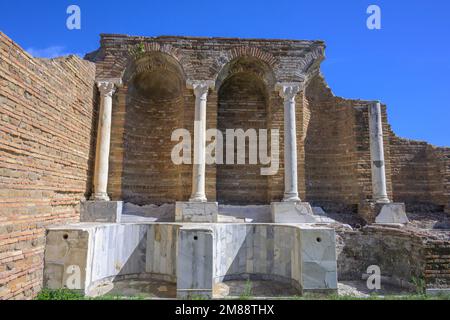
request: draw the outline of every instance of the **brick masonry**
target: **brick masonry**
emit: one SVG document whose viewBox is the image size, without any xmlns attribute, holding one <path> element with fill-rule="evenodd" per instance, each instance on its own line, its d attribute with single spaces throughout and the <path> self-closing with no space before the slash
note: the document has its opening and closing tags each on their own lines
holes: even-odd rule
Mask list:
<svg viewBox="0 0 450 320">
<path fill-rule="evenodd" d="M 450 288 L 450 241 L 441 239 L 428 239 L 425 243 L 425 268 L 424 277 L 428 288 Z"/>
<path fill-rule="evenodd" d="M 45 227 L 54 224 L 79 221 L 79 204 L 82 197 L 90 193 L 94 138 L 95 108 L 94 91 L 95 65 L 74 56 L 50 60 L 32 58 L 6 36 L 0 32 L 0 293 L 0 299 L 13 299 L 31 298 L 40 290 L 42 282 L 43 255 L 45 242 Z"/>
<path fill-rule="evenodd" d="M 306 199 L 331 211 L 357 211 L 372 195 L 369 134 L 367 101 L 343 99 L 333 95 L 321 76 L 316 76 L 310 83 L 306 90 L 307 102 L 306 110 L 310 113 L 305 143 L 306 171 Z M 382 116 L 384 135 L 387 189 L 389 198 L 397 202 L 406 202 L 407 212 L 450 212 L 450 148 L 433 146 L 425 142 L 403 139 L 396 136 L 388 123 L 387 108 L 382 105 Z"/>
<path fill-rule="evenodd" d="M 112 143 L 109 184 L 108 189 L 113 199 L 129 201 L 141 204 L 172 202 L 176 200 L 185 201 L 189 199 L 191 186 L 192 165 L 170 166 L 170 149 L 174 144 L 170 142 L 170 131 L 177 127 L 188 129 L 193 137 L 194 101 L 192 90 L 181 88 L 169 89 L 176 80 L 213 80 L 217 84 L 208 93 L 207 118 L 207 128 L 230 129 L 264 128 L 280 130 L 280 169 L 276 175 L 267 177 L 258 175 L 259 165 L 207 165 L 206 193 L 209 200 L 229 204 L 265 204 L 282 199 L 284 190 L 283 145 L 283 125 L 284 121 L 283 102 L 275 90 L 275 82 L 302 82 L 307 74 L 317 72 L 319 63 L 323 58 L 323 41 L 287 41 L 283 40 L 169 37 L 146 38 L 117 35 L 101 35 L 101 49 L 87 55 L 87 59 L 97 63 L 97 78 L 122 78 L 125 86 L 119 90 L 114 101 Z M 301 91 L 297 97 L 297 121 L 299 191 L 305 197 L 305 155 L 303 143 L 306 132 L 307 114 L 302 106 L 307 101 Z M 161 103 L 143 106 L 137 101 L 138 87 L 142 87 L 142 78 L 149 84 L 144 90 L 158 96 Z M 169 101 L 175 90 L 179 101 L 172 105 Z M 165 80 L 167 74 L 173 74 L 171 81 Z M 157 153 L 154 148 L 155 144 L 162 147 Z M 155 116 L 164 113 L 168 116 L 162 117 Z"/>
<path fill-rule="evenodd" d="M 391 148 L 392 180 L 394 191 L 394 201 L 406 202 L 407 210 L 421 212 L 450 210 L 450 148 L 441 148 L 435 147 L 425 142 L 407 140 L 397 137 L 391 130 L 390 134 L 391 138 L 390 150 Z"/>
</svg>

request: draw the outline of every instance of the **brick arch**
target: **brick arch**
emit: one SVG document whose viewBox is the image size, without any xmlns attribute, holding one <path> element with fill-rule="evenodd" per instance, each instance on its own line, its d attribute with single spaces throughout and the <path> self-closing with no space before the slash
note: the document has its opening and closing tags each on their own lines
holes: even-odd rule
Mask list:
<svg viewBox="0 0 450 320">
<path fill-rule="evenodd" d="M 229 50 L 227 54 L 229 58 L 229 62 L 240 57 L 245 56 L 249 56 L 264 62 L 268 65 L 274 69 L 278 62 L 276 58 L 271 54 L 256 47 L 244 46 L 240 46 Z"/>
<path fill-rule="evenodd" d="M 140 44 L 136 42 L 134 45 L 129 47 L 127 53 L 122 56 L 115 61 L 115 68 L 120 74 L 120 76 L 123 80 L 126 76 L 128 71 L 135 65 L 137 61 L 148 55 L 159 53 L 168 57 L 179 66 L 185 79 L 189 78 L 189 75 L 193 74 L 194 70 L 188 58 L 183 54 L 181 50 L 171 45 L 167 44 L 162 44 L 155 42 L 143 42 L 143 51 L 139 51 L 141 50 L 136 47 Z"/>
<path fill-rule="evenodd" d="M 215 76 L 216 88 L 219 89 L 224 82 L 234 74 L 241 72 L 251 73 L 255 76 L 261 78 L 269 90 L 274 88 L 276 80 L 274 69 L 276 65 L 275 59 L 270 59 L 271 55 L 262 55 L 262 51 L 256 48 L 251 48 L 244 50 L 239 50 L 235 48 L 228 52 L 228 58 L 221 60 L 221 65 Z M 264 56 L 264 60 L 260 58 Z M 247 46 L 242 48 L 248 48 Z"/>
<path fill-rule="evenodd" d="M 183 67 L 176 58 L 168 54 L 161 51 L 148 51 L 139 55 L 135 55 L 132 59 L 128 60 L 128 63 L 124 69 L 123 69 L 121 77 L 124 83 L 128 82 L 134 77 L 140 73 L 150 71 L 155 68 L 165 69 L 170 71 L 175 72 L 184 80 L 186 79 L 186 74 Z"/>
</svg>

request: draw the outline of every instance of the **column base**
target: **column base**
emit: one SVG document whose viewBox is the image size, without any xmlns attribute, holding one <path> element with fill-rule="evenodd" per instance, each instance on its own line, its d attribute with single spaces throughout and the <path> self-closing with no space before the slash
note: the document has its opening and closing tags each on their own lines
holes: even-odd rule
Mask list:
<svg viewBox="0 0 450 320">
<path fill-rule="evenodd" d="M 375 199 L 372 200 L 377 204 L 389 204 L 392 202 L 388 199 L 390 198 L 384 197 L 383 198 Z"/>
<path fill-rule="evenodd" d="M 207 202 L 207 198 L 205 196 L 199 195 L 193 195 L 189 200 L 189 202 L 194 203 L 203 203 Z"/>
<path fill-rule="evenodd" d="M 93 201 L 110 201 L 110 199 L 107 193 L 93 193 L 91 196 L 90 200 Z"/>
<path fill-rule="evenodd" d="M 377 216 L 374 223 L 381 224 L 405 224 L 409 223 L 409 219 L 407 217 L 404 203 L 390 203 L 386 204 L 377 204 L 380 208 L 379 214 Z"/>
<path fill-rule="evenodd" d="M 285 193 L 282 201 L 285 202 L 301 202 L 301 200 L 298 195 L 298 193 Z"/>
<path fill-rule="evenodd" d="M 176 222 L 183 222 L 206 223 L 214 223 L 218 221 L 218 202 L 176 202 L 175 219 Z"/>
<path fill-rule="evenodd" d="M 80 222 L 96 222 L 113 223 L 117 223 L 121 222 L 122 211 L 123 207 L 123 201 L 82 201 L 80 207 Z"/>
<path fill-rule="evenodd" d="M 366 201 L 361 204 L 358 211 L 360 216 L 368 223 L 387 224 L 405 224 L 409 222 L 407 217 L 404 203 L 377 203 L 373 201 Z"/>
<path fill-rule="evenodd" d="M 313 213 L 311 205 L 307 202 L 284 201 L 286 202 L 272 202 L 271 207 L 272 221 L 275 223 L 316 223 L 317 221 Z"/>
</svg>

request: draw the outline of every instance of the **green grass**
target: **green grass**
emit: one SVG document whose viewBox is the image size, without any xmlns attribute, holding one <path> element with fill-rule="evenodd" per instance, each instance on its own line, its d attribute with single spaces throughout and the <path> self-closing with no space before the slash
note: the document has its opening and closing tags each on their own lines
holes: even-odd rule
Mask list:
<svg viewBox="0 0 450 320">
<path fill-rule="evenodd" d="M 142 296 L 131 296 L 105 295 L 97 297 L 87 297 L 75 290 L 63 289 L 52 290 L 48 289 L 43 289 L 37 296 L 34 300 L 143 300 L 146 298 Z"/>
<path fill-rule="evenodd" d="M 328 295 L 310 294 L 306 294 L 302 296 L 294 296 L 289 298 L 289 300 L 369 300 L 450 300 L 450 294 L 434 295 L 417 294 L 405 295 L 397 295 L 381 296 L 373 294 L 368 297 L 340 296 L 337 294 Z M 94 298 L 85 296 L 79 292 L 67 289 L 51 290 L 43 289 L 34 300 L 115 300 L 143 300 L 147 298 L 140 296 L 134 296 L 130 297 L 110 295 L 106 295 Z M 239 300 L 252 300 L 251 290 L 252 292 L 252 287 L 249 281 L 243 294 L 239 296 Z M 192 300 L 204 300 L 204 298 L 199 296 L 200 297 L 193 297 Z"/>
<path fill-rule="evenodd" d="M 252 298 L 252 284 L 250 280 L 247 280 L 244 291 L 239 297 L 239 300 L 251 300 Z"/>
<path fill-rule="evenodd" d="M 77 291 L 66 289 L 53 290 L 47 289 L 43 289 L 37 296 L 34 300 L 85 300 L 85 296 Z"/>
</svg>

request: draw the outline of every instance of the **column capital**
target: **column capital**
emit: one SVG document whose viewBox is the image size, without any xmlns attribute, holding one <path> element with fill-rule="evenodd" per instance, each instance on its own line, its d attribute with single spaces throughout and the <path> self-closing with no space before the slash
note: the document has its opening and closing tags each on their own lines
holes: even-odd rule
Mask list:
<svg viewBox="0 0 450 320">
<path fill-rule="evenodd" d="M 119 79 L 103 79 L 101 80 L 97 80 L 97 86 L 101 94 L 105 96 L 111 96 L 115 93 L 117 86 L 118 88 L 121 84 L 121 80 Z"/>
<path fill-rule="evenodd" d="M 299 91 L 303 89 L 303 83 L 277 83 L 275 87 L 279 94 L 283 99 L 291 101 L 294 100 Z"/>
<path fill-rule="evenodd" d="M 199 96 L 207 94 L 209 89 L 214 89 L 216 83 L 212 80 L 187 80 L 187 88 L 189 89 L 193 89 L 196 96 Z"/>
</svg>

